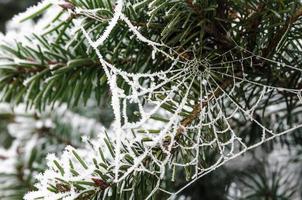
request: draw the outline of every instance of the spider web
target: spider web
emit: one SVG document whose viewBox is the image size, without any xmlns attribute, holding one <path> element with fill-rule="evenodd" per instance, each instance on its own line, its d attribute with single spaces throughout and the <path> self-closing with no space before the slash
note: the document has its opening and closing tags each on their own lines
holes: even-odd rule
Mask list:
<svg viewBox="0 0 302 200">
<path fill-rule="evenodd" d="M 143 171 L 155 175 L 158 179 L 157 185 L 147 198 L 151 197 L 158 190 L 168 194 L 172 198 L 198 179 L 222 165 L 226 162 L 239 156 L 249 150 L 277 137 L 301 128 L 302 124 L 296 124 L 283 130 L 269 123 L 264 122 L 259 119 L 259 110 L 269 103 L 279 101 L 282 94 L 286 93 L 296 98 L 298 104 L 302 104 L 301 90 L 269 85 L 256 75 L 254 77 L 246 74 L 254 73 L 253 68 L 257 67 L 261 69 L 265 63 L 274 66 L 274 70 L 294 73 L 301 73 L 301 69 L 259 56 L 242 48 L 238 45 L 221 55 L 215 54 L 201 60 L 195 58 L 185 60 L 171 48 L 163 44 L 157 43 L 143 36 L 139 31 L 123 13 L 123 0 L 118 0 L 115 9 L 114 15 L 102 35 L 96 40 L 91 39 L 90 34 L 83 27 L 81 28 L 90 45 L 94 49 L 107 76 L 112 96 L 112 106 L 115 117 L 113 134 L 115 134 L 114 182 L 119 183 L 135 171 Z M 158 53 L 166 56 L 171 62 L 169 69 L 152 73 L 129 73 L 107 61 L 99 49 L 106 40 L 119 21 L 126 24 L 137 40 L 153 48 L 153 59 Z M 168 191 L 161 186 L 161 182 L 174 168 L 181 169 L 191 168 L 194 172 L 193 176 L 187 177 L 188 184 L 175 191 Z M 255 125 L 261 133 L 253 138 L 244 137 L 239 129 L 237 124 L 244 124 L 245 129 Z M 135 163 L 122 174 L 120 169 L 126 156 L 131 156 Z M 131 104 L 135 106 L 138 119 L 134 121 L 129 119 L 128 109 Z M 133 150 L 137 143 L 144 143 L 144 151 L 138 157 Z M 145 163 L 146 159 L 157 166 L 159 170 L 150 171 Z M 77 10 L 78 13 L 92 15 L 96 10 Z M 164 156 L 159 157 L 154 153 L 155 149 L 161 151 Z M 263 113 L 267 115 L 273 115 L 273 111 Z M 178 154 L 185 154 L 185 159 Z M 248 97 L 250 103 L 245 103 Z M 122 88 L 120 82 L 125 83 Z M 174 174 L 171 179 L 176 179 Z"/>
</svg>

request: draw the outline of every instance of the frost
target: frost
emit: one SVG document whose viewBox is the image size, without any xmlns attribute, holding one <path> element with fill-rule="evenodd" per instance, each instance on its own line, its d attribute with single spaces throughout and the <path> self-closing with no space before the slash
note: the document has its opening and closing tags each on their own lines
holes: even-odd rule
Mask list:
<svg viewBox="0 0 302 200">
<path fill-rule="evenodd" d="M 57 1 L 55 0 L 44 0 L 29 8 L 24 12 L 18 15 L 13 18 L 13 22 L 18 23 L 19 23 L 34 15 L 38 12 L 45 9 L 53 4 L 57 3 Z"/>
<path fill-rule="evenodd" d="M 276 61 L 256 55 L 239 46 L 210 60 L 190 60 L 184 63 L 172 55 L 173 50 L 165 45 L 153 41 L 143 36 L 127 17 L 118 11 L 114 16 L 119 16 L 120 20 L 126 23 L 136 39 L 152 47 L 152 58 L 155 59 L 155 52 L 161 53 L 171 59 L 173 64 L 169 70 L 148 74 L 133 74 L 123 71 L 118 67 L 105 61 L 104 57 L 98 49 L 109 35 L 108 31 L 113 29 L 117 22 L 111 23 L 103 34 L 94 42 L 82 27 L 83 32 L 90 44 L 95 50 L 106 73 L 112 94 L 112 106 L 114 110 L 115 120 L 113 130 L 116 140 L 116 152 L 114 165 L 115 169 L 115 182 L 122 182 L 124 178 L 135 171 L 147 170 L 143 166 L 143 159 L 151 156 L 160 168 L 158 182 L 160 183 L 165 174 L 167 164 L 181 167 L 192 166 L 196 167 L 194 178 L 183 188 L 174 192 L 166 192 L 174 196 L 187 187 L 199 178 L 214 170 L 228 161 L 237 157 L 245 152 L 262 144 L 267 141 L 279 136 L 301 128 L 302 124 L 298 124 L 283 131 L 267 127 L 255 118 L 254 114 L 259 106 L 263 104 L 271 91 L 277 95 L 280 90 L 299 95 L 299 90 L 283 88 L 262 84 L 260 80 L 250 80 L 245 74 L 245 68 L 250 66 L 253 59 L 257 59 L 269 62 L 273 64 L 281 64 Z M 134 157 L 134 164 L 122 176 L 117 173 L 122 163 L 121 140 L 124 145 L 131 147 L 141 137 L 134 138 L 129 135 L 131 131 L 144 134 L 150 141 L 146 146 L 146 150 L 138 157 Z M 240 136 L 233 128 L 234 119 L 244 120 L 241 116 L 245 116 L 245 123 L 254 123 L 263 130 L 262 138 L 256 143 L 250 146 L 244 142 Z M 253 105 L 248 109 L 242 107 L 233 97 L 236 93 L 236 87 L 243 84 L 253 86 L 262 92 L 253 98 Z M 161 106 L 170 101 L 176 107 L 169 116 L 168 121 L 162 125 L 158 134 L 151 134 L 148 124 L 152 124 L 152 116 L 161 112 Z M 199 165 L 199 152 L 211 147 L 219 150 L 216 161 L 207 167 Z M 126 113 L 119 109 L 124 106 L 123 110 L 128 106 L 127 102 L 136 103 L 138 107 L 138 112 L 141 117 L 138 121 L 129 123 Z M 179 146 L 185 150 L 190 150 L 194 156 L 188 161 L 174 159 L 171 150 Z M 199 98 L 192 110 L 186 105 L 193 91 L 192 86 L 194 82 L 199 82 Z M 131 93 L 126 95 L 116 84 L 119 78 L 126 82 L 131 88 Z M 159 161 L 152 154 L 152 148 L 159 148 L 168 155 L 166 159 Z M 186 146 L 178 142 L 178 134 L 186 134 L 192 145 Z M 202 137 L 203 129 L 210 129 L 214 131 L 210 140 Z M 228 77 L 229 82 L 227 86 L 218 82 L 215 76 Z M 190 110 L 193 119 L 180 117 L 181 110 Z M 297 67 L 282 64 L 285 69 L 301 72 Z M 163 99 L 145 97 L 156 93 L 164 95 Z M 234 65 L 242 66 L 242 74 L 235 74 Z M 173 81 L 176 85 L 169 90 L 162 87 Z M 233 56 L 237 50 L 246 55 L 239 58 Z M 148 87 L 136 81 L 143 79 L 150 83 Z M 172 139 L 166 146 L 164 141 L 168 137 Z M 165 190 L 157 186 L 149 197 L 157 190 Z M 224 134 L 227 140 L 222 141 L 220 134 Z M 185 92 L 181 97 L 177 93 L 181 90 Z M 224 126 L 218 125 L 218 121 L 222 122 Z M 199 66 L 203 66 L 204 70 L 200 71 Z M 157 82 L 149 78 L 154 76 Z M 160 47 L 168 48 L 167 52 Z M 179 102 L 173 99 L 182 98 Z M 143 104 L 142 99 L 147 100 Z M 235 59 L 230 61 L 230 57 Z"/>
<path fill-rule="evenodd" d="M 113 28 L 114 28 L 118 21 L 122 13 L 123 5 L 123 0 L 118 0 L 115 7 L 114 15 L 106 29 L 102 35 L 94 44 L 96 47 L 102 45 L 105 40 L 107 39 Z"/>
<path fill-rule="evenodd" d="M 96 53 L 100 62 L 100 66 L 105 72 L 112 97 L 111 104 L 115 118 L 111 128 L 107 131 L 109 138 L 105 138 L 105 129 L 95 121 L 86 119 L 62 108 L 57 109 L 57 113 L 62 112 L 62 121 L 72 122 L 74 128 L 86 133 L 96 130 L 100 133 L 97 139 L 91 139 L 87 136 L 82 137 L 86 144 L 86 148 L 76 149 L 70 146 L 66 147 L 61 159 L 52 154 L 47 157 L 49 170 L 38 176 L 40 182 L 36 185 L 38 191 L 28 193 L 24 199 L 33 199 L 40 197 L 47 199 L 71 199 L 76 197 L 80 194 L 72 187 L 67 191 L 56 194 L 48 190 L 49 185 L 56 185 L 56 179 L 61 179 L 69 183 L 76 181 L 90 181 L 98 177 L 95 173 L 96 168 L 94 164 L 95 160 L 108 164 L 108 168 L 97 169 L 104 174 L 110 174 L 110 182 L 122 184 L 126 178 L 138 172 L 144 172 L 157 176 L 157 184 L 150 193 L 150 197 L 157 191 L 162 191 L 173 197 L 200 178 L 235 158 L 252 149 L 257 147 L 270 140 L 298 129 L 302 128 L 302 124 L 296 124 L 283 130 L 274 124 L 270 126 L 258 120 L 256 116 L 259 108 L 263 107 L 271 94 L 276 97 L 280 97 L 280 91 L 287 92 L 301 100 L 301 91 L 296 89 L 266 85 L 260 78 L 250 79 L 245 71 L 253 65 L 255 60 L 270 63 L 288 71 L 292 70 L 301 73 L 302 69 L 259 56 L 239 46 L 209 59 L 200 60 L 193 58 L 184 61 L 178 53 L 168 46 L 146 37 L 139 30 L 123 12 L 125 6 L 123 0 L 118 0 L 114 9 L 114 14 L 104 31 L 95 41 L 91 36 L 91 30 L 87 30 L 83 27 L 81 19 L 75 21 L 76 26 L 70 33 L 75 34 L 78 30 L 82 31 L 89 45 Z M 111 35 L 112 30 L 119 28 L 119 22 L 127 26 L 132 35 L 131 39 L 138 41 L 152 49 L 151 57 L 154 61 L 160 53 L 170 61 L 170 66 L 165 70 L 149 73 L 133 73 L 122 70 L 123 66 L 117 66 L 111 63 L 108 55 L 103 55 L 99 49 Z M 193 176 L 188 178 L 188 184 L 176 191 L 167 191 L 162 187 L 165 176 L 171 172 L 176 167 L 182 170 L 186 167 L 194 168 Z M 14 137 L 22 137 L 29 134 L 25 132 L 44 125 L 53 126 L 52 122 L 40 121 L 36 125 L 18 117 L 15 124 L 10 125 L 10 132 L 18 133 Z M 251 145 L 246 142 L 236 127 L 238 122 L 247 126 L 253 124 L 262 130 L 262 134 L 255 143 Z M 244 99 L 237 98 L 239 87 L 246 91 L 248 87 L 253 87 L 258 93 L 252 97 L 250 107 L 244 106 Z M 131 104 L 137 107 L 135 113 L 138 119 L 130 122 L 127 111 Z M 284 105 L 278 104 L 267 108 L 265 115 L 273 117 L 276 110 Z M 75 14 L 92 16 L 97 10 L 77 9 Z M 211 163 L 200 155 L 209 151 L 215 154 Z M 157 171 L 151 171 L 144 162 L 148 158 L 152 164 L 158 167 Z M 126 171 L 122 171 L 122 166 L 129 165 L 125 160 L 130 157 L 134 162 Z M 185 160 L 173 154 L 178 151 L 186 152 L 188 156 Z M 132 149 L 137 148 L 137 144 L 143 144 L 142 152 L 137 156 Z M 74 170 L 81 173 L 71 175 L 69 161 L 74 162 Z M 153 153 L 155 149 L 160 151 L 166 156 L 161 159 Z M 129 91 L 119 85 L 120 81 L 124 83 L 131 89 Z M 110 196 L 111 188 L 105 188 L 104 194 Z M 235 68 L 241 68 L 241 74 L 236 73 Z M 34 9 L 39 9 L 49 1 L 43 3 Z M 112 149 L 108 148 L 108 142 L 114 145 Z M 120 193 L 127 190 L 121 187 Z M 58 169 L 56 162 L 63 168 Z M 153 7 L 154 0 L 148 6 Z M 235 57 L 236 52 L 242 56 Z M 31 9 L 25 16 L 32 13 Z M 93 185 L 87 188 L 93 190 Z M 137 2 L 136 7 L 142 5 Z M 26 127 L 22 123 L 31 125 Z"/>
<path fill-rule="evenodd" d="M 42 174 L 37 174 L 37 170 L 29 169 L 28 163 L 30 160 L 34 149 L 41 150 L 40 147 L 45 145 L 48 152 L 57 152 L 63 149 L 63 145 L 56 143 L 52 140 L 49 144 L 47 139 L 47 133 L 43 132 L 44 136 L 41 137 L 39 130 L 46 128 L 55 128 L 58 124 L 57 120 L 60 119 L 59 123 L 67 123 L 72 129 L 73 137 L 77 137 L 77 133 L 79 138 L 85 134 L 89 137 L 103 130 L 103 126 L 94 119 L 87 118 L 79 115 L 68 110 L 66 105 L 56 105 L 55 109 L 47 107 L 43 114 L 37 112 L 33 110 L 27 110 L 26 105 L 22 104 L 12 109 L 9 104 L 1 103 L 0 106 L 0 112 L 11 117 L 13 119 L 7 124 L 9 134 L 14 137 L 14 142 L 8 149 L 0 148 L 0 158 L 1 162 L 0 169 L 0 173 L 5 176 L 0 178 L 1 186 L 0 185 L 1 195 L 9 195 L 14 191 L 5 188 L 9 188 L 17 183 L 14 177 L 19 175 L 20 171 L 16 166 L 22 164 L 23 170 L 22 178 L 34 177 L 37 176 L 38 180 L 41 180 L 38 184 L 40 188 L 45 187 L 45 191 L 41 193 L 46 195 L 42 198 L 51 200 L 62 197 L 65 199 L 76 199 L 77 194 L 72 187 L 68 194 L 62 194 L 58 195 L 48 194 L 47 186 L 49 182 L 46 181 L 42 182 L 44 176 L 54 177 L 58 174 L 51 170 L 49 170 Z M 53 161 L 56 161 L 60 163 L 67 169 L 69 168 L 69 157 L 66 152 L 59 160 L 56 155 L 50 153 L 47 157 L 48 165 L 52 170 L 55 167 Z M 89 168 L 86 173 L 83 173 L 82 176 L 77 179 L 72 179 L 79 181 L 88 177 L 91 173 L 93 169 Z M 92 158 L 91 153 L 86 151 L 77 149 L 78 153 L 86 156 L 88 160 Z M 35 198 L 41 196 L 40 192 L 34 192 L 27 195 L 25 198 Z M 32 167 L 37 169 L 41 168 L 40 162 L 38 166 L 34 160 Z M 65 176 L 72 177 L 71 172 L 66 169 Z M 74 166 L 78 169 L 83 169 L 78 165 Z M 6 179 L 8 175 L 11 179 Z M 91 166 L 92 163 L 87 163 Z"/>
</svg>

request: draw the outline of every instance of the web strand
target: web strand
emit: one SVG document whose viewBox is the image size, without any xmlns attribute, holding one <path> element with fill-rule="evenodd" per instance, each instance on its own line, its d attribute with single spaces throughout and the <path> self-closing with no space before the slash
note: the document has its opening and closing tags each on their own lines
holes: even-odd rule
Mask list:
<svg viewBox="0 0 302 200">
<path fill-rule="evenodd" d="M 115 182 L 121 182 L 128 176 L 136 171 L 143 171 L 155 175 L 158 179 L 155 187 L 147 198 L 151 198 L 155 192 L 160 191 L 168 194 L 172 197 L 178 194 L 197 180 L 207 174 L 221 166 L 225 163 L 260 145 L 277 137 L 296 130 L 302 127 L 300 123 L 283 131 L 277 132 L 261 122 L 256 117 L 258 110 L 268 99 L 269 93 L 278 96 L 280 92 L 288 92 L 296 96 L 301 101 L 301 89 L 289 88 L 269 85 L 264 83 L 258 78 L 248 79 L 246 71 L 259 64 L 266 63 L 277 66 L 282 70 L 293 70 L 300 74 L 302 69 L 259 56 L 243 48 L 238 46 L 209 60 L 209 57 L 202 60 L 196 59 L 183 61 L 175 51 L 166 45 L 155 42 L 143 36 L 139 31 L 122 12 L 122 1 L 118 1 L 114 16 L 102 35 L 94 42 L 84 28 L 81 28 L 91 46 L 96 52 L 107 77 L 112 95 L 112 105 L 115 117 L 114 129 L 116 146 L 114 167 L 115 171 Z M 99 49 L 109 36 L 111 31 L 118 26 L 118 21 L 124 22 L 138 41 L 152 48 L 154 52 L 160 53 L 171 60 L 171 66 L 168 70 L 151 73 L 129 73 L 105 60 Z M 180 168 L 193 167 L 195 171 L 188 184 L 177 191 L 169 191 L 159 186 L 166 176 L 167 166 Z M 249 124 L 254 124 L 261 129 L 261 134 L 255 143 L 251 144 L 245 140 L 236 127 L 238 121 Z M 237 98 L 240 89 L 245 90 L 252 87 L 257 94 L 251 98 L 252 105 L 243 105 L 243 99 Z M 125 155 L 122 151 L 122 145 L 126 147 L 128 154 L 134 159 L 134 164 L 120 175 L 120 169 Z M 138 120 L 130 122 L 127 111 L 131 105 L 135 105 L 139 115 Z M 138 157 L 131 149 L 141 140 L 146 140 L 143 152 Z M 156 126 L 159 131 L 152 130 L 152 126 L 155 122 L 154 115 L 167 117 L 164 123 L 159 120 Z M 143 161 L 148 158 L 150 162 L 159 167 L 159 171 L 150 171 Z M 200 156 L 206 152 L 215 153 L 215 159 L 210 162 Z M 184 161 L 180 156 L 176 156 L 174 152 L 184 152 L 189 155 Z M 159 158 L 152 152 L 157 148 L 166 156 Z M 119 80 L 123 82 L 131 89 L 126 90 L 118 85 Z M 187 124 L 183 125 L 183 120 L 193 115 Z M 229 83 L 224 85 L 218 81 L 225 80 Z M 198 112 L 193 109 L 197 108 Z"/>
</svg>

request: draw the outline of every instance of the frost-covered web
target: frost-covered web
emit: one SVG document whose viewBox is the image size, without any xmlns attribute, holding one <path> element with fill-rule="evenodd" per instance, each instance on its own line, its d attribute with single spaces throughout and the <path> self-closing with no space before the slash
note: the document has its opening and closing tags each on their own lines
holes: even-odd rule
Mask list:
<svg viewBox="0 0 302 200">
<path fill-rule="evenodd" d="M 123 0 L 118 0 L 115 9 L 113 16 L 104 32 L 96 40 L 92 39 L 88 30 L 81 28 L 89 44 L 95 51 L 106 74 L 112 97 L 112 106 L 115 117 L 114 124 L 108 134 L 114 144 L 114 157 L 109 162 L 113 171 L 112 181 L 116 183 L 122 183 L 128 176 L 137 172 L 146 172 L 157 178 L 156 186 L 147 198 L 151 197 L 156 191 L 161 191 L 173 197 L 179 193 L 199 178 L 214 170 L 226 162 L 239 156 L 249 150 L 277 137 L 301 128 L 302 124 L 296 124 L 289 126 L 284 122 L 281 129 L 279 124 L 275 124 L 258 120 L 260 115 L 270 120 L 284 114 L 285 103 L 278 103 L 284 93 L 296 99 L 298 106 L 302 104 L 301 90 L 288 88 L 280 83 L 275 86 L 269 85 L 257 75 L 250 76 L 255 68 L 261 71 L 264 64 L 272 66 L 286 76 L 290 73 L 301 73 L 302 69 L 262 57 L 237 46 L 222 54 L 210 55 L 202 59 L 194 58 L 187 60 L 166 45 L 152 41 L 141 34 L 139 30 L 123 13 Z M 119 22 L 126 24 L 134 36 L 133 39 L 138 41 L 153 49 L 152 54 L 153 60 L 160 54 L 170 59 L 170 67 L 166 70 L 149 73 L 130 73 L 122 70 L 122 66 L 117 66 L 106 59 L 99 49 L 108 38 Z M 186 168 L 193 172 L 190 176 L 185 177 L 189 183 L 176 191 L 168 191 L 161 183 L 168 178 L 173 181 L 176 177 L 175 173 Z M 78 181 L 89 178 L 95 169 L 89 165 L 85 167 L 86 172 L 75 177 L 70 174 L 64 175 L 64 180 Z M 47 193 L 48 178 L 58 176 L 58 172 L 47 170 L 45 175 L 47 182 L 41 177 L 41 191 Z M 253 138 L 244 136 L 242 129 L 248 131 L 251 126 L 257 127 L 260 133 Z M 77 9 L 73 12 L 95 17 L 94 13 L 98 10 Z M 134 163 L 125 170 L 121 168 L 130 156 Z M 136 120 L 132 120 L 129 111 L 135 109 Z M 106 145 L 94 141 L 95 146 L 105 149 Z M 69 157 L 65 151 L 62 160 L 68 162 Z M 128 191 L 132 189 L 121 186 L 119 192 Z M 139 144 L 143 145 L 139 154 L 135 150 Z M 59 193 L 56 197 L 60 198 L 67 195 Z M 68 197 L 76 197 L 73 190 Z M 105 194 L 109 194 L 110 188 L 105 189 Z M 74 148 L 69 147 L 68 151 L 72 152 Z M 124 82 L 123 87 L 119 83 Z M 89 158 L 94 156 L 87 154 Z M 155 166 L 152 170 L 149 166 Z M 32 199 L 29 194 L 28 199 Z"/>
<path fill-rule="evenodd" d="M 282 135 L 301 128 L 302 124 L 297 124 L 280 130 L 277 125 L 261 122 L 257 116 L 261 114 L 257 110 L 264 107 L 267 102 L 278 102 L 282 94 L 287 93 L 297 99 L 298 104 L 302 104 L 301 90 L 288 88 L 280 86 L 269 86 L 258 77 L 252 78 L 246 74 L 256 67 L 260 69 L 266 62 L 283 72 L 286 77 L 289 72 L 301 73 L 302 69 L 258 56 L 238 46 L 237 46 L 221 55 L 215 55 L 201 60 L 195 59 L 183 61 L 174 51 L 163 44 L 156 43 L 142 35 L 139 31 L 123 13 L 123 0 L 118 0 L 114 15 L 104 33 L 97 40 L 93 41 L 86 30 L 81 28 L 87 39 L 96 52 L 107 76 L 112 96 L 112 107 L 114 111 L 115 119 L 114 127 L 111 134 L 115 134 L 114 182 L 121 182 L 130 174 L 136 171 L 144 171 L 158 177 L 158 183 L 148 198 L 152 196 L 156 191 L 160 190 L 167 193 L 173 197 L 199 178 L 212 171 L 226 162 L 265 142 Z M 167 70 L 154 73 L 129 73 L 125 71 L 106 60 L 98 48 L 104 43 L 119 21 L 124 22 L 131 31 L 137 40 L 153 48 L 153 57 L 157 54 L 162 54 L 171 60 L 171 67 Z M 161 181 L 167 174 L 167 169 L 183 169 L 190 166 L 194 171 L 193 176 L 187 177 L 191 182 L 177 191 L 168 191 L 161 187 Z M 247 130 L 250 125 L 258 126 L 262 133 L 256 139 L 246 138 L 239 134 L 238 124 L 243 124 Z M 139 119 L 135 121 L 130 120 L 127 111 L 130 104 L 136 106 Z M 133 158 L 134 164 L 122 173 L 120 169 L 127 154 Z M 132 150 L 137 143 L 141 143 L 144 139 L 144 151 L 138 157 Z M 274 116 L 275 106 L 269 106 L 263 115 L 267 117 Z M 158 171 L 150 171 L 145 163 L 146 159 L 158 167 Z M 154 154 L 154 148 L 160 151 L 165 155 L 160 158 Z M 117 85 L 122 81 L 126 83 L 128 90 Z M 94 11 L 84 10 L 78 10 L 78 12 L 90 14 Z M 179 151 L 186 155 L 184 160 L 180 155 Z M 250 98 L 249 104 L 244 103 L 246 98 Z M 243 97 L 238 98 L 238 93 Z"/>
</svg>

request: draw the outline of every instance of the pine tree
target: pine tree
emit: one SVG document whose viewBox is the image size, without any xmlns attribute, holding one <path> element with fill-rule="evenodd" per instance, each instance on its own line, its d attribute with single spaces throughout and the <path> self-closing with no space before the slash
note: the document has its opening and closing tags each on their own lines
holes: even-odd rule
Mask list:
<svg viewBox="0 0 302 200">
<path fill-rule="evenodd" d="M 301 166 L 302 94 L 302 42 L 302 3 L 298 0 L 271 1 L 267 0 L 215 0 L 211 1 L 199 0 L 85 0 L 45 0 L 12 19 L 12 30 L 0 38 L 0 94 L 1 100 L 0 115 L 1 141 L 0 158 L 0 199 L 22 199 L 46 199 L 187 199 L 301 199 L 301 169 L 296 166 Z M 290 150 L 286 156 L 286 166 L 274 161 L 281 158 L 285 147 Z"/>
</svg>

